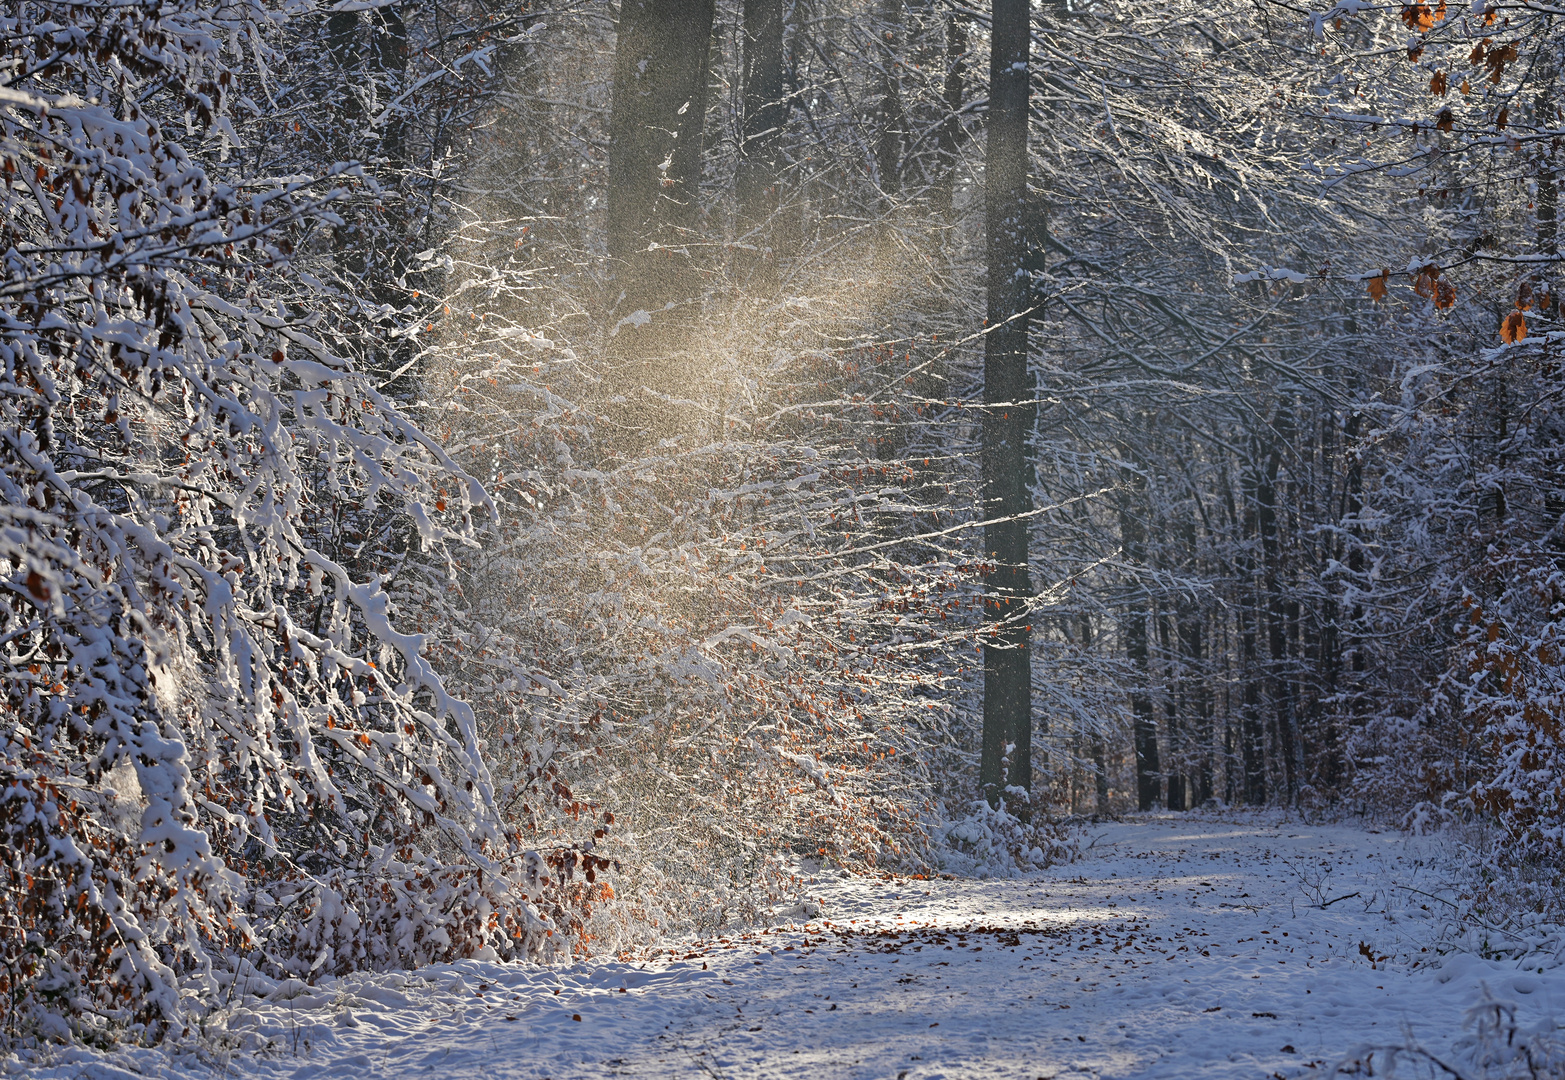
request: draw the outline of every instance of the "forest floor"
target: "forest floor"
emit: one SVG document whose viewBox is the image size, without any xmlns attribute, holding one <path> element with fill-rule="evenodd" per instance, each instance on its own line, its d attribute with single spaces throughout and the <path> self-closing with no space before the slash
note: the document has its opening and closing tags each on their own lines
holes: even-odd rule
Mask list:
<svg viewBox="0 0 1565 1080">
<path fill-rule="evenodd" d="M 37 1078 L 128 1080 L 125 1074 L 278 1078 L 435 1076 L 529 1080 L 586 1077 L 945 1078 L 1319 1077 L 1361 1058 L 1368 1048 L 1416 1044 L 1460 1060 L 1470 1012 L 1485 1001 L 1513 1002 L 1523 1027 L 1565 1020 L 1565 968 L 1443 953 L 1441 896 L 1451 896 L 1429 842 L 1347 825 L 1306 825 L 1274 815 L 1148 815 L 1087 829 L 1081 859 L 1024 880 L 882 880 L 824 875 L 810 889 L 823 908 L 814 922 L 694 944 L 673 961 L 581 965 L 550 970 L 469 962 L 414 973 L 344 978 L 290 998 L 232 1010 L 209 1028 L 200 1053 L 66 1051 L 21 1067 Z"/>
</svg>

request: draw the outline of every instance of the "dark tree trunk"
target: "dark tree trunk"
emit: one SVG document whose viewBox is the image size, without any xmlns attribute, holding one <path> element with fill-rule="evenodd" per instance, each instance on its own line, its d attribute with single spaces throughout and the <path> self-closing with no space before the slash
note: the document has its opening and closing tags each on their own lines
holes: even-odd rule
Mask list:
<svg viewBox="0 0 1565 1080">
<path fill-rule="evenodd" d="M 1192 754 L 1195 764 L 1195 775 L 1191 778 L 1190 807 L 1200 807 L 1213 797 L 1213 710 L 1211 690 L 1203 668 L 1205 657 L 1205 621 L 1202 613 L 1193 601 L 1182 609 L 1180 619 L 1180 646 L 1186 673 L 1186 712 L 1190 719 L 1194 736 Z"/>
<path fill-rule="evenodd" d="M 900 191 L 902 159 L 904 149 L 906 120 L 902 103 L 899 66 L 901 62 L 905 26 L 902 0 L 881 0 L 878 13 L 879 57 L 878 101 L 876 119 L 878 128 L 875 155 L 877 178 L 881 191 L 883 207 L 889 207 Z"/>
<path fill-rule="evenodd" d="M 953 210 L 955 181 L 963 130 L 960 115 L 965 100 L 968 41 L 968 23 L 966 15 L 953 13 L 946 16 L 945 78 L 943 98 L 946 114 L 941 124 L 938 136 L 938 171 L 933 186 L 932 201 L 935 212 L 949 218 Z"/>
<path fill-rule="evenodd" d="M 1094 732 L 1090 740 L 1094 771 L 1095 811 L 1098 816 L 1105 817 L 1110 814 L 1110 792 L 1104 739 L 1100 733 Z"/>
<path fill-rule="evenodd" d="M 1362 454 L 1358 445 L 1362 421 L 1360 412 L 1355 407 L 1344 424 L 1345 453 L 1349 463 L 1344 488 L 1342 518 L 1347 524 L 1346 530 L 1348 579 L 1355 591 L 1362 590 L 1366 583 L 1363 578 L 1366 569 L 1364 551 L 1358 537 L 1357 521 L 1362 509 L 1363 471 Z M 1352 687 L 1346 707 L 1348 722 L 1353 723 L 1367 710 L 1357 695 L 1366 665 L 1366 655 L 1361 631 L 1366 614 L 1362 603 L 1355 600 L 1347 614 L 1347 625 L 1343 640 L 1344 660 L 1342 678 Z M 1334 781 L 1347 775 L 1342 734 L 1333 729 L 1330 733 L 1332 750 L 1330 759 L 1331 775 Z"/>
<path fill-rule="evenodd" d="M 1105 744 L 1101 731 L 1092 730 L 1088 739 L 1090 755 L 1093 765 L 1093 783 L 1095 798 L 1095 813 L 1101 817 L 1110 813 L 1109 786 Z M 1082 648 L 1084 653 L 1092 651 L 1096 637 L 1091 619 L 1084 614 L 1079 616 Z"/>
<path fill-rule="evenodd" d="M 1280 409 L 1274 427 L 1278 438 L 1266 457 L 1264 471 L 1256 487 L 1256 512 L 1263 553 L 1269 664 L 1269 676 L 1278 754 L 1282 759 L 1286 804 L 1292 806 L 1298 794 L 1300 769 L 1298 733 L 1292 679 L 1288 666 L 1287 640 L 1288 614 L 1282 579 L 1283 571 L 1277 512 L 1277 484 L 1284 446 L 1291 440 L 1294 428 L 1291 409 L 1285 406 Z"/>
<path fill-rule="evenodd" d="M 689 256 L 672 259 L 661 252 L 647 253 L 648 244 L 684 246 L 698 218 L 703 119 L 707 93 L 707 62 L 714 16 L 714 0 L 627 0 L 622 7 L 616 53 L 609 137 L 608 250 L 617 263 L 628 305 L 661 307 L 663 301 L 688 299 L 695 289 Z"/>
<path fill-rule="evenodd" d="M 1264 719 L 1262 713 L 1262 692 L 1263 678 L 1258 645 L 1260 599 L 1253 558 L 1248 542 L 1258 531 L 1256 512 L 1258 478 L 1253 471 L 1248 471 L 1243 483 L 1244 522 L 1241 534 L 1241 556 L 1238 561 L 1241 603 L 1238 611 L 1240 644 L 1240 677 L 1243 682 L 1240 735 L 1243 764 L 1245 801 L 1252 805 L 1264 805 L 1266 801 L 1266 764 Z"/>
<path fill-rule="evenodd" d="M 743 98 L 742 137 L 736 183 L 742 229 L 747 247 L 741 248 L 739 275 L 742 284 L 768 291 L 776 287 L 780 241 L 777 217 L 781 202 L 782 136 L 788 113 L 784 40 L 784 0 L 743 0 Z"/>
<path fill-rule="evenodd" d="M 987 306 L 982 437 L 982 504 L 985 552 L 993 567 L 986 580 L 985 684 L 980 784 L 986 798 L 995 803 L 1007 784 L 1031 789 L 1031 704 L 1028 549 L 1027 545 L 1030 492 L 1026 484 L 1024 402 L 1030 399 L 1027 359 L 1029 287 L 1021 271 L 1027 259 L 1027 151 L 1030 35 L 1027 0 L 994 0 L 992 20 L 991 88 L 986 168 Z M 1014 744 L 1009 775 L 1001 777 L 1006 743 Z"/>
<path fill-rule="evenodd" d="M 708 60 L 714 17 L 714 0 L 625 0 L 621 9 L 613 79 L 608 158 L 607 246 L 620 295 L 613 309 L 622 318 L 611 349 L 613 363 L 606 390 L 621 399 L 609 412 L 623 430 L 624 445 L 678 428 L 679 408 L 667 398 L 682 399 L 699 380 L 685 351 L 702 287 L 696 251 L 703 124 L 708 88 Z"/>
<path fill-rule="evenodd" d="M 1536 204 L 1536 236 L 1538 253 L 1548 259 L 1557 257 L 1559 188 L 1557 174 L 1559 147 L 1553 143 L 1542 147 L 1544 158 L 1539 171 Z M 1538 89 L 1534 105 L 1535 123 L 1541 126 L 1552 126 L 1554 122 L 1554 84 L 1556 79 L 1557 59 L 1553 49 L 1545 49 L 1540 52 L 1534 75 Z M 1554 289 L 1549 291 L 1548 314 L 1557 315 L 1558 299 Z"/>
<path fill-rule="evenodd" d="M 1204 665 L 1205 637 L 1204 613 L 1198 598 L 1182 590 L 1174 604 L 1177 663 L 1177 696 L 1182 729 L 1178 738 L 1170 731 L 1170 754 L 1169 807 L 1179 809 L 1197 808 L 1211 797 L 1212 706 L 1208 674 Z M 1192 507 L 1181 514 L 1179 533 L 1182 565 L 1193 575 L 1200 573 L 1200 553 L 1198 547 L 1197 515 L 1200 511 L 1199 493 L 1191 491 Z"/>
<path fill-rule="evenodd" d="M 1145 812 L 1162 803 L 1162 788 L 1156 720 L 1150 691 L 1151 679 L 1148 625 L 1150 614 L 1145 584 L 1138 580 L 1132 584 L 1125 612 L 1122 634 L 1133 681 L 1131 700 L 1134 728 L 1133 737 L 1136 760 L 1138 807 Z M 1145 569 L 1147 553 L 1145 480 L 1138 474 L 1130 474 L 1120 502 L 1121 546 L 1125 563 L 1137 571 Z"/>
<path fill-rule="evenodd" d="M 1168 674 L 1163 690 L 1168 759 L 1164 764 L 1166 779 L 1166 807 L 1178 811 L 1188 809 L 1187 777 L 1185 771 L 1187 717 L 1183 713 L 1186 678 L 1177 643 L 1178 619 L 1161 610 L 1157 618 L 1160 649 L 1165 659 L 1163 667 Z"/>
</svg>

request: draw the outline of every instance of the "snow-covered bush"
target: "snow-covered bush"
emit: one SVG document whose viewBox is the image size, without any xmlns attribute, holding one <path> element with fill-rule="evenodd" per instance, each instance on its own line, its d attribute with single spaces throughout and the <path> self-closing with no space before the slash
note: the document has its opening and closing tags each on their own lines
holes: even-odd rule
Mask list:
<svg viewBox="0 0 1565 1080">
<path fill-rule="evenodd" d="M 941 796 L 932 756 L 950 744 L 956 716 L 945 696 L 960 685 L 958 652 L 971 650 L 971 624 L 949 616 L 974 587 L 973 565 L 931 543 L 913 568 L 899 563 L 875 535 L 887 518 L 917 521 L 924 510 L 886 476 L 906 466 L 861 458 L 851 425 L 836 446 L 769 417 L 802 368 L 838 378 L 859 359 L 853 353 L 788 355 L 758 377 L 730 367 L 729 424 L 765 428 L 750 439 L 703 432 L 628 459 L 601 431 L 602 419 L 570 397 L 591 393 L 576 350 L 509 322 L 510 300 L 453 308 L 451 322 L 464 332 L 438 365 L 453 381 L 425 380 L 431 400 L 451 402 L 449 447 L 493 490 L 502 518 L 463 566 L 458 593 L 433 580 L 409 589 L 404 607 L 440 631 L 432 662 L 479 710 L 504 803 L 518 811 L 529 843 L 543 850 L 564 846 L 587 807 L 616 816 L 605 850 L 633 869 L 615 879 L 616 897 L 576 929 L 606 947 L 659 928 L 714 928 L 727 919 L 747 919 L 791 888 L 773 855 L 784 850 L 862 867 L 923 869 L 929 865 L 927 810 Z"/>
<path fill-rule="evenodd" d="M 1437 1054 L 1411 1040 L 1401 1045 L 1356 1047 L 1328 1076 L 1398 1076 L 1435 1079 L 1455 1076 L 1475 1080 L 1533 1080 L 1565 1074 L 1565 1038 L 1557 1021 L 1551 1017 L 1532 1025 L 1520 1020 L 1515 1003 L 1488 997 L 1467 1010 L 1463 1023 L 1464 1032 L 1455 1041 L 1449 1054 Z"/>
<path fill-rule="evenodd" d="M 258 1 L 227 5 L 103 6 L 26 0 L 0 15 L 0 242 L 6 269 L 0 292 L 0 695 L 0 811 L 8 901 L 0 931 L 0 1005 L 9 1031 L 59 1037 L 67 1028 L 151 1039 L 182 1022 L 184 1000 L 217 990 L 220 970 L 236 956 L 286 975 L 479 954 L 545 954 L 553 930 L 531 907 L 555 882 L 535 866 L 531 891 L 499 816 L 472 708 L 449 694 L 424 653 L 424 638 L 401 630 L 385 583 L 409 563 L 441 567 L 493 507 L 484 489 L 327 343 L 333 327 L 294 251 L 359 184 L 349 169 L 320 179 L 248 171 L 240 131 L 257 116 L 286 9 Z"/>
<path fill-rule="evenodd" d="M 1470 616 L 1468 639 L 1469 677 L 1460 702 L 1472 728 L 1477 772 L 1467 793 L 1474 805 L 1495 820 L 1514 845 L 1514 856 L 1555 861 L 1565 852 L 1565 657 L 1556 619 L 1565 608 L 1565 576 L 1549 561 L 1522 573 L 1494 610 L 1487 611 L 1476 597 L 1468 597 Z"/>
<path fill-rule="evenodd" d="M 998 806 L 991 806 L 985 799 L 973 800 L 966 815 L 940 823 L 934 831 L 935 857 L 944 869 L 983 876 L 1013 876 L 1076 860 L 1079 854 L 1079 839 L 1069 828 L 1029 812 L 1033 801 L 1026 790 L 1011 786 Z"/>
<path fill-rule="evenodd" d="M 1449 337 L 1455 353 L 1433 366 L 1413 356 L 1402 400 L 1386 409 L 1381 441 L 1401 456 L 1365 514 L 1364 547 L 1374 557 L 1375 575 L 1352 583 L 1348 600 L 1368 608 L 1367 622 L 1387 643 L 1364 646 L 1387 658 L 1373 685 L 1375 712 L 1353 737 L 1360 772 L 1359 789 L 1369 803 L 1404 815 L 1417 802 L 1440 808 L 1439 816 L 1478 814 L 1508 839 L 1495 857 L 1514 866 L 1556 863 L 1565 846 L 1565 668 L 1558 622 L 1565 609 L 1564 489 L 1561 485 L 1559 449 L 1565 430 L 1552 403 L 1562 389 L 1555 365 L 1539 362 L 1551 345 L 1529 340 L 1465 357 L 1458 346 L 1477 343 L 1455 322 Z M 1495 392 L 1469 386 L 1476 372 L 1502 380 L 1506 402 L 1497 406 L 1527 418 L 1524 423 L 1495 418 Z M 1392 590 L 1377 579 L 1404 581 Z"/>
</svg>

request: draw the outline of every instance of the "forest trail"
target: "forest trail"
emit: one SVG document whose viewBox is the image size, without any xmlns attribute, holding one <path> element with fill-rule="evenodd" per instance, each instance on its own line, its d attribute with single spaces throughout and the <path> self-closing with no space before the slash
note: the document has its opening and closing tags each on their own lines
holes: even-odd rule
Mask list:
<svg viewBox="0 0 1565 1080">
<path fill-rule="evenodd" d="M 1358 1046 L 1416 1040 L 1434 1050 L 1450 1049 L 1468 1009 L 1489 994 L 1519 1003 L 1523 1019 L 1565 1012 L 1565 970 L 1528 974 L 1471 956 L 1436 959 L 1435 882 L 1421 841 L 1349 826 L 1310 826 L 1265 815 L 1153 815 L 1088 830 L 1082 859 L 1027 880 L 820 880 L 812 890 L 824 906 L 815 922 L 702 944 L 674 963 L 585 965 L 551 971 L 467 962 L 404 976 L 351 976 L 292 999 L 233 1011 L 225 1036 L 244 1045 L 228 1055 L 153 1064 L 145 1050 L 123 1065 L 145 1074 L 227 1076 L 393 1078 L 745 1077 L 944 1078 L 1325 1076 Z M 98 1075 L 83 1056 L 31 1072 L 36 1077 Z"/>
</svg>

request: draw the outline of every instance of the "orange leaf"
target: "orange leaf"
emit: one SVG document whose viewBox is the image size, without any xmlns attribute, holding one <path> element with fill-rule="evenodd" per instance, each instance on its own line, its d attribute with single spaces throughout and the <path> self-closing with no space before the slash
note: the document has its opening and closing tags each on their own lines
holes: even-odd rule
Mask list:
<svg viewBox="0 0 1565 1080">
<path fill-rule="evenodd" d="M 1414 291 L 1418 295 L 1430 298 L 1435 298 L 1437 288 L 1436 284 L 1441 272 L 1440 266 L 1433 264 L 1426 264 L 1419 272 L 1414 281 Z"/>
<path fill-rule="evenodd" d="M 1500 329 L 1501 340 L 1509 345 L 1522 340 L 1526 337 L 1527 329 L 1525 319 L 1521 311 L 1513 311 L 1507 315 Z"/>
<path fill-rule="evenodd" d="M 1437 71 L 1431 79 L 1429 84 L 1431 93 L 1440 96 L 1444 96 L 1447 92 L 1447 76 L 1443 70 Z"/>
<path fill-rule="evenodd" d="M 1434 19 L 1436 22 L 1443 21 L 1447 13 L 1447 4 L 1446 0 L 1440 0 L 1434 11 Z"/>
<path fill-rule="evenodd" d="M 1435 20 L 1433 12 L 1427 4 L 1421 3 L 1416 3 L 1403 6 L 1401 14 L 1402 21 L 1411 29 L 1426 31 L 1432 27 Z"/>
<path fill-rule="evenodd" d="M 1456 298 L 1456 289 L 1447 281 L 1440 281 L 1438 285 L 1434 299 L 1434 303 L 1437 309 L 1446 310 L 1454 306 Z"/>
<path fill-rule="evenodd" d="M 1377 302 L 1385 300 L 1386 294 L 1386 288 L 1387 272 L 1382 270 L 1382 273 L 1368 279 L 1367 283 L 1368 291 L 1372 299 Z"/>
</svg>

